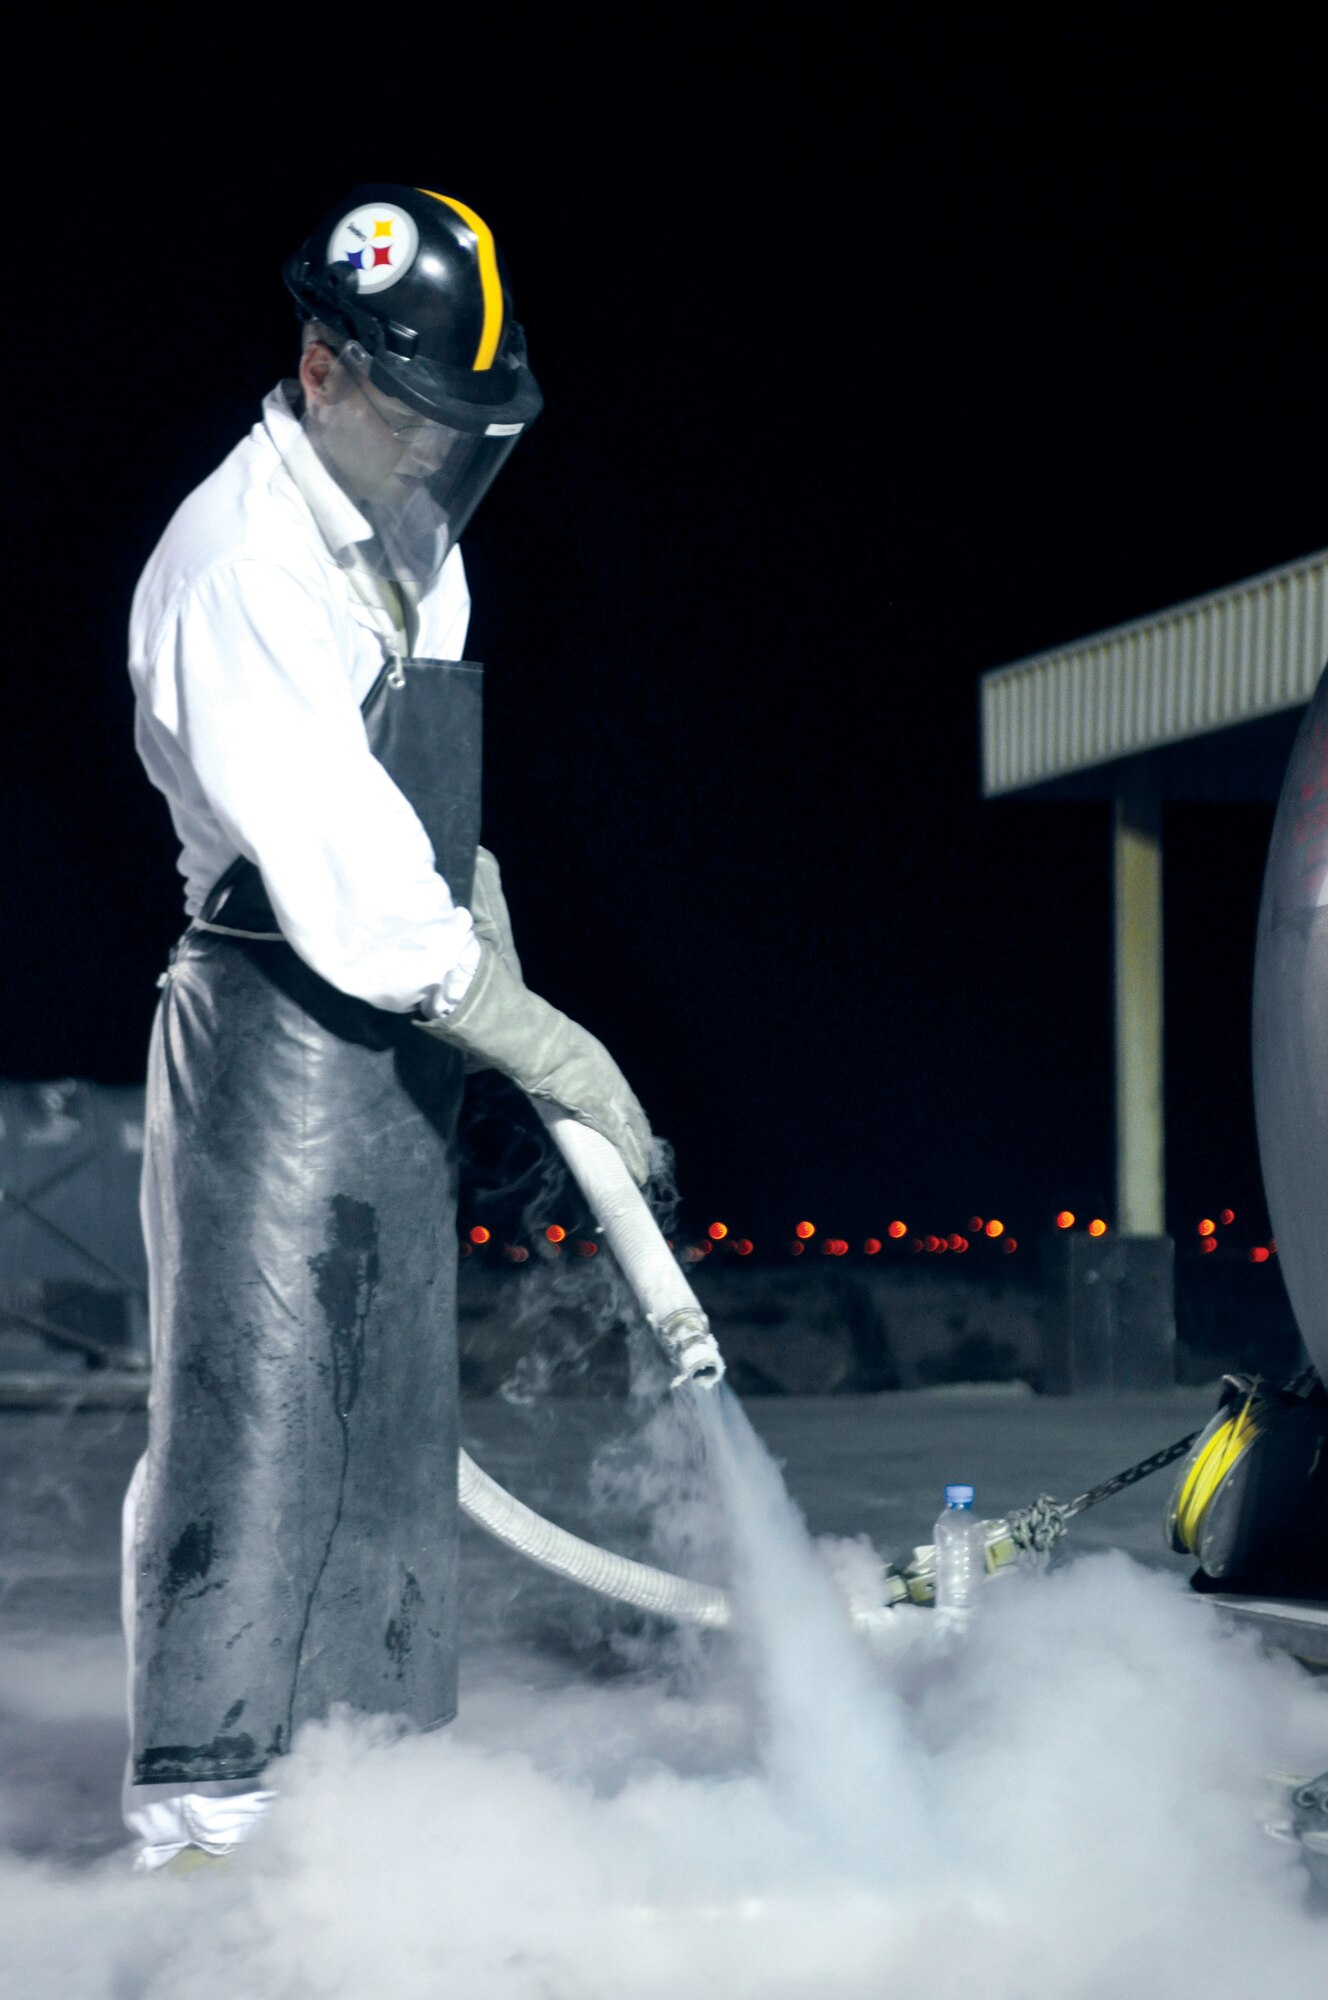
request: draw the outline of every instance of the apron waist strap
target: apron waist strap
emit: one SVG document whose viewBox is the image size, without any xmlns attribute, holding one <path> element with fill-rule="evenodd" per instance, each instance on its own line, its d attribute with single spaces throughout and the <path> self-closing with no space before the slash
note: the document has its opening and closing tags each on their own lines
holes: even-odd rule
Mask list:
<svg viewBox="0 0 1328 2000">
<path fill-rule="evenodd" d="M 263 940 L 278 940 L 282 938 L 260 871 L 252 862 L 240 855 L 225 871 L 211 889 L 198 916 L 193 921 L 197 927 L 223 934 Z"/>
<path fill-rule="evenodd" d="M 192 928 L 253 941 L 273 941 L 284 942 L 284 935 L 278 930 L 253 930 L 212 922 L 201 916 L 192 920 Z"/>
</svg>

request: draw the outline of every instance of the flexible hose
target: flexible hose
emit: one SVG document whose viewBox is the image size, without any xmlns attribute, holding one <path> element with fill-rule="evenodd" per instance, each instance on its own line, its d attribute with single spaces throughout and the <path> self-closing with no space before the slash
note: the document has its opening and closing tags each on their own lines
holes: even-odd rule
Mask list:
<svg viewBox="0 0 1328 2000">
<path fill-rule="evenodd" d="M 558 1107 L 541 1101 L 537 1107 L 546 1127 L 595 1214 L 600 1229 L 659 1342 L 678 1374 L 674 1387 L 688 1381 L 712 1387 L 724 1377 L 724 1364 L 703 1308 L 668 1247 L 642 1195 L 611 1142 Z"/>
<path fill-rule="evenodd" d="M 734 1622 L 732 1596 L 721 1587 L 701 1584 L 605 1550 L 553 1524 L 504 1489 L 462 1450 L 459 1454 L 459 1503 L 466 1517 L 507 1546 L 547 1570 L 603 1596 L 621 1601 L 674 1621 L 723 1630 Z M 855 1606 L 851 1613 L 854 1624 L 867 1634 L 879 1636 L 897 1615 L 895 1608 L 914 1594 L 896 1572 L 887 1577 L 886 1600 L 881 1606 Z M 919 1603 L 931 1601 L 925 1589 L 914 1598 Z"/>
<path fill-rule="evenodd" d="M 687 1580 L 600 1548 L 551 1523 L 506 1491 L 462 1451 L 459 1456 L 459 1501 L 466 1516 L 501 1541 L 540 1566 L 599 1593 L 680 1622 L 713 1627 L 727 1627 L 732 1617 L 730 1598 L 725 1590 Z"/>
<path fill-rule="evenodd" d="M 690 1382 L 712 1387 L 723 1377 L 724 1365 L 703 1309 L 671 1254 L 648 1207 L 612 1143 L 556 1107 L 541 1103 L 538 1107 L 546 1127 L 594 1211 L 599 1226 L 644 1314 L 678 1372 L 674 1387 Z M 731 1622 L 731 1602 L 725 1591 L 686 1580 L 600 1548 L 554 1525 L 506 1491 L 462 1451 L 459 1456 L 459 1503 L 468 1518 L 532 1562 L 596 1592 L 682 1622 L 722 1628 Z"/>
</svg>

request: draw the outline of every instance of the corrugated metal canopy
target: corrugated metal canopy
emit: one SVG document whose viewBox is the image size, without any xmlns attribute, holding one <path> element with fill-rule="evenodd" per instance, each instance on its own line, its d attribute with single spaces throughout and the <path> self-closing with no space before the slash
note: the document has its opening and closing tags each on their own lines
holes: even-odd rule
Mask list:
<svg viewBox="0 0 1328 2000">
<path fill-rule="evenodd" d="M 988 673 L 981 687 L 983 788 L 988 798 L 1041 785 L 1081 771 L 1296 708 L 1309 699 L 1328 655 L 1328 553 L 1327 549 L 1231 587 Z"/>
</svg>

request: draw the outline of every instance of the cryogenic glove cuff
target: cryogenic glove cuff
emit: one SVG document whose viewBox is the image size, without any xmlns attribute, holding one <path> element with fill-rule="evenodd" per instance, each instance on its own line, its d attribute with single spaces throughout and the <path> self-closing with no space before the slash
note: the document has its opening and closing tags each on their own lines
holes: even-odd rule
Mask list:
<svg viewBox="0 0 1328 2000">
<path fill-rule="evenodd" d="M 457 960 L 438 984 L 429 989 L 420 1007 L 420 1015 L 425 1022 L 444 1019 L 453 1012 L 465 997 L 479 968 L 482 954 L 481 940 L 473 931 L 467 939 Z"/>
<path fill-rule="evenodd" d="M 650 1130 L 646 1116 L 612 1057 L 590 1033 L 524 986 L 496 947 L 482 939 L 480 964 L 462 1000 L 448 1016 L 419 1020 L 416 1024 L 458 1049 L 473 1066 L 495 1068 L 520 1085 L 533 1099 L 551 1102 L 602 1134 L 617 1148 L 634 1180 L 643 1186 L 648 1178 Z"/>
<path fill-rule="evenodd" d="M 492 853 L 480 845 L 477 849 L 471 895 L 470 910 L 475 930 L 480 938 L 494 947 L 518 979 L 522 978 L 521 964 L 515 947 L 510 917 L 504 894 L 499 865 Z"/>
</svg>

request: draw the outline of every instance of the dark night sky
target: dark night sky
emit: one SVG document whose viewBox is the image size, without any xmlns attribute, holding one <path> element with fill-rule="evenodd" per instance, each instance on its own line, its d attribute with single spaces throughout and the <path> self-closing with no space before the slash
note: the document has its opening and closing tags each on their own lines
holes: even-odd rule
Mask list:
<svg viewBox="0 0 1328 2000">
<path fill-rule="evenodd" d="M 358 179 L 399 178 L 452 188 L 489 215 L 505 248 L 548 407 L 468 534 L 473 655 L 490 666 L 485 835 L 502 859 L 528 978 L 607 1040 L 677 1152 L 688 1209 L 780 1238 L 798 1213 L 853 1234 L 898 1214 L 932 1228 L 999 1207 L 1030 1234 L 1060 1202 L 1111 1202 L 1106 807 L 979 802 L 975 686 L 983 669 L 1303 554 L 1323 543 L 1322 105 L 1295 13 L 1168 11 L 1171 38 L 1124 13 L 820 9 L 781 29 L 764 10 L 622 14 L 622 25 L 430 29 L 338 36 L 308 63 L 269 26 L 173 60 L 155 28 L 108 31 L 35 67 L 45 150 L 11 160 L 5 519 L 9 660 L 0 768 L 3 871 L 0 1075 L 135 1079 L 179 906 L 168 820 L 133 759 L 122 637 L 134 579 L 174 506 L 238 438 L 295 347 L 278 265 L 323 208 Z M 1168 1081 L 1174 1223 L 1223 1200 L 1258 1207 L 1245 1049 L 1250 940 L 1268 811 L 1191 805 L 1168 811 Z"/>
</svg>

